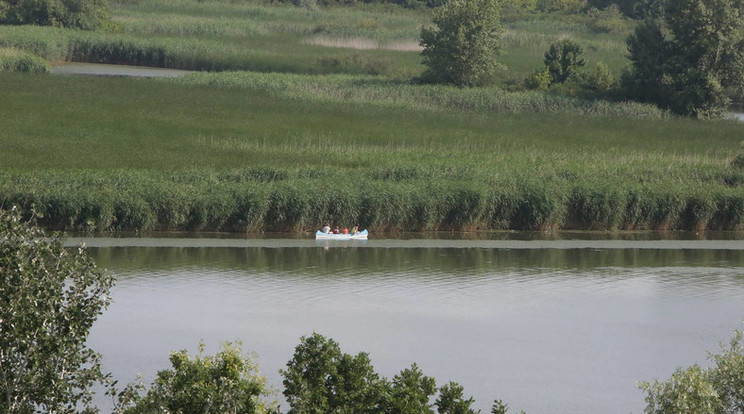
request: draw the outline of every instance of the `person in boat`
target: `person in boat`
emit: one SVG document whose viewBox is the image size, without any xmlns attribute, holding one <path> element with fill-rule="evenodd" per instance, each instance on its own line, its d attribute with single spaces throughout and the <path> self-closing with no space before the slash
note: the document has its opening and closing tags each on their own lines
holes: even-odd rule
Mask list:
<svg viewBox="0 0 744 414">
<path fill-rule="evenodd" d="M 331 229 L 329 223 L 325 223 L 327 224 L 322 228 L 321 232 L 326 234 L 330 233 Z"/>
<path fill-rule="evenodd" d="M 358 226 L 356 225 L 352 228 L 351 233 L 353 235 L 354 235 L 358 233 L 359 233 Z"/>
<path fill-rule="evenodd" d="M 340 231 L 338 227 L 335 227 L 333 231 L 333 234 L 340 234 Z"/>
<path fill-rule="evenodd" d="M 348 228 L 344 227 L 342 230 L 342 234 L 349 234 L 349 232 Z"/>
</svg>

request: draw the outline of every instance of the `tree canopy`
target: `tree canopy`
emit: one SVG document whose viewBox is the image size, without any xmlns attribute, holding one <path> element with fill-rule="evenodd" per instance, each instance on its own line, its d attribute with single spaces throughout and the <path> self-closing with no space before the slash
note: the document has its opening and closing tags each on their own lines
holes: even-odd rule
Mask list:
<svg viewBox="0 0 744 414">
<path fill-rule="evenodd" d="M 0 0 L 0 24 L 21 25 L 25 24 L 64 27 L 87 30 L 94 30 L 102 27 L 112 21 L 107 0 Z"/>
<path fill-rule="evenodd" d="M 624 82 L 631 98 L 656 103 L 679 114 L 702 118 L 719 117 L 731 102 L 726 93 L 727 88 L 739 93 L 744 92 L 744 0 L 678 0 L 668 2 L 663 20 L 649 21 L 637 28 L 627 41 L 633 68 L 624 76 Z"/>
<path fill-rule="evenodd" d="M 462 87 L 483 84 L 501 65 L 495 60 L 501 49 L 501 41 L 502 29 L 500 19 L 501 6 L 499 0 L 451 0 L 435 12 L 433 19 L 434 27 L 422 27 L 420 43 L 422 49 L 423 62 L 427 67 L 421 79 L 427 82 L 451 84 Z"/>
<path fill-rule="evenodd" d="M 107 378 L 101 371 L 99 354 L 88 348 L 85 343 L 93 323 L 110 302 L 109 291 L 115 280 L 95 266 L 83 247 L 73 250 L 65 249 L 58 238 L 46 238 L 41 229 L 21 220 L 21 216 L 16 210 L 0 213 L 0 413 L 23 414 L 37 412 L 72 413 L 96 411 L 92 406 L 92 385 L 106 382 Z"/>
</svg>

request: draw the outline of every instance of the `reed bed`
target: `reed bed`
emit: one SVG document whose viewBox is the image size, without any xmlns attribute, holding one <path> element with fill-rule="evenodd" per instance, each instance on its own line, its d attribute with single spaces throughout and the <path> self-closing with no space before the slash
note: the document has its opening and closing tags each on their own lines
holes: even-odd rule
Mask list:
<svg viewBox="0 0 744 414">
<path fill-rule="evenodd" d="M 469 181 L 430 179 L 388 180 L 357 176 L 338 177 L 332 181 L 297 177 L 267 181 L 251 178 L 250 171 L 238 182 L 229 174 L 196 175 L 185 173 L 170 175 L 119 172 L 104 174 L 48 173 L 0 174 L 0 207 L 19 206 L 28 215 L 35 214 L 44 225 L 53 229 L 86 231 L 196 230 L 249 232 L 262 231 L 312 232 L 326 222 L 360 225 L 373 231 L 489 230 L 504 229 L 534 230 L 565 229 L 615 230 L 620 229 L 691 230 L 740 230 L 744 224 L 744 187 L 708 186 L 703 190 L 675 184 L 622 186 L 606 182 L 540 180 L 535 177 L 513 177 L 496 183 L 482 184 Z"/>
</svg>

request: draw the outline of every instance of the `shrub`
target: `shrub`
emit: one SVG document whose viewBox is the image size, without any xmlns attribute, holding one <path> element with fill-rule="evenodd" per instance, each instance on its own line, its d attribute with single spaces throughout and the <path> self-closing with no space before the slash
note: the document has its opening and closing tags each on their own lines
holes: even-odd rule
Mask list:
<svg viewBox="0 0 744 414">
<path fill-rule="evenodd" d="M 49 73 L 51 69 L 50 64 L 45 60 L 31 53 L 14 48 L 0 48 L 0 72 L 5 71 L 32 73 Z"/>
<path fill-rule="evenodd" d="M 544 64 L 548 69 L 553 83 L 565 83 L 571 76 L 576 74 L 579 67 L 583 67 L 587 61 L 582 57 L 583 53 L 582 47 L 575 42 L 569 39 L 564 39 L 550 45 L 549 49 L 544 56 Z"/>
<path fill-rule="evenodd" d="M 589 19 L 588 27 L 596 32 L 605 33 L 623 33 L 628 29 L 628 25 L 625 20 L 617 4 L 611 4 L 602 10 L 592 7 L 586 12 Z"/>
<path fill-rule="evenodd" d="M 268 396 L 265 384 L 265 378 L 260 375 L 256 364 L 251 358 L 243 354 L 240 344 L 223 343 L 220 351 L 213 357 L 204 355 L 204 344 L 199 345 L 199 354 L 191 358 L 185 350 L 172 353 L 170 357 L 172 369 L 158 372 L 157 377 L 144 396 L 139 393 L 146 388 L 140 384 L 131 384 L 118 394 L 118 401 L 116 412 L 122 414 L 145 414 L 159 412 L 191 414 L 214 412 L 236 414 L 256 414 L 276 412 L 276 404 L 263 402 L 261 398 Z"/>
<path fill-rule="evenodd" d="M 0 5 L 0 24 L 22 25 L 27 24 L 64 27 L 87 30 L 94 30 L 111 23 L 111 17 L 106 0 L 20 0 L 18 1 L 3 1 Z"/>
<path fill-rule="evenodd" d="M 551 76 L 548 67 L 544 67 L 543 69 L 538 69 L 534 70 L 532 74 L 526 78 L 525 77 L 524 84 L 525 88 L 532 90 L 544 91 L 548 89 L 551 83 Z"/>
</svg>

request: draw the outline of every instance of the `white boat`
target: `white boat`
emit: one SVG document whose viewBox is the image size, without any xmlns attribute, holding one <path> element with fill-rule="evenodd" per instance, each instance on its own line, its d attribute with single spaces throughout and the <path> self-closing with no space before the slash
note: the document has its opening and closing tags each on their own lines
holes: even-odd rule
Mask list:
<svg viewBox="0 0 744 414">
<path fill-rule="evenodd" d="M 324 233 L 318 230 L 316 233 L 316 240 L 367 240 L 368 235 L 368 231 L 366 229 L 362 231 L 355 234 L 342 234 Z"/>
</svg>

